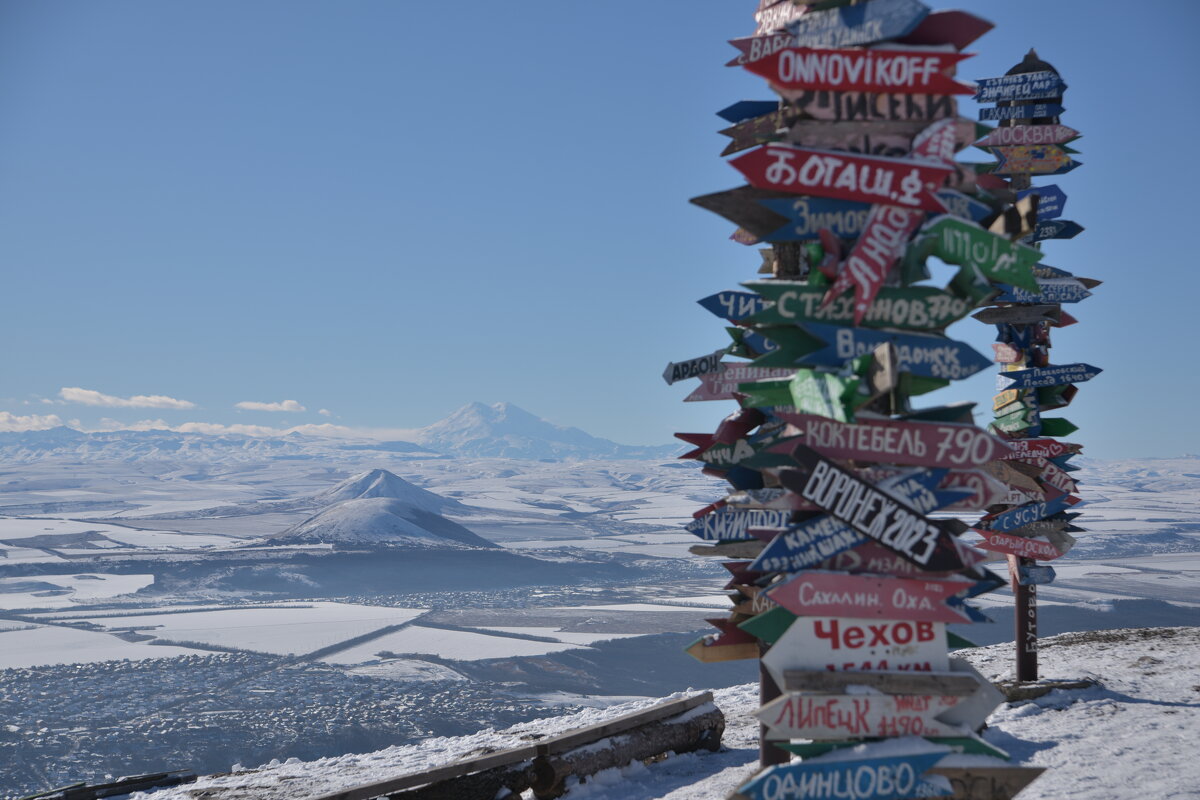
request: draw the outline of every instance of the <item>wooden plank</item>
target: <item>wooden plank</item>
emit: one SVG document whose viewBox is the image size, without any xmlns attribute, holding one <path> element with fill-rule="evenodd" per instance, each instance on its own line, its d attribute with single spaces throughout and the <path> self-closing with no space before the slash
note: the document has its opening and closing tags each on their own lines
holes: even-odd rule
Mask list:
<svg viewBox="0 0 1200 800">
<path fill-rule="evenodd" d="M 713 694 L 709 691 L 694 696 L 665 702 L 641 711 L 633 713 L 545 740 L 536 746 L 537 753 L 552 755 L 565 752 L 582 745 L 613 736 L 649 723 L 680 715 L 713 701 Z"/>
<path fill-rule="evenodd" d="M 789 669 L 783 671 L 785 690 L 828 694 L 843 694 L 848 686 L 867 686 L 888 694 L 913 694 L 959 696 L 968 696 L 979 688 L 979 681 L 972 674 L 949 672 L 835 672 L 824 670 Z"/>
<path fill-rule="evenodd" d="M 960 736 L 969 733 L 965 728 L 940 722 L 935 717 L 955 707 L 959 698 L 945 695 L 873 695 L 867 694 L 845 695 L 817 695 L 788 692 L 755 711 L 754 715 L 769 728 L 771 737 L 781 739 L 836 739 L 850 737 L 909 736 Z"/>
<path fill-rule="evenodd" d="M 749 71 L 770 81 L 773 89 L 800 90 L 853 91 L 872 93 L 923 94 L 971 94 L 972 88 L 949 77 L 948 73 L 962 60 L 970 56 L 959 53 L 899 49 L 865 50 L 789 47 L 743 65 Z"/>
<path fill-rule="evenodd" d="M 954 791 L 953 795 L 943 800 L 1012 800 L 1021 791 L 1044 772 L 1046 768 L 1015 766 L 989 767 L 971 766 L 973 767 L 934 767 L 930 772 L 948 778 Z"/>
<path fill-rule="evenodd" d="M 913 579 L 806 570 L 781 583 L 773 585 L 767 592 L 770 599 L 797 615 L 812 616 L 831 616 L 958 623 L 970 622 L 966 615 L 947 604 L 948 600 L 972 585 L 973 581 L 965 578 L 945 579 Z"/>
</svg>

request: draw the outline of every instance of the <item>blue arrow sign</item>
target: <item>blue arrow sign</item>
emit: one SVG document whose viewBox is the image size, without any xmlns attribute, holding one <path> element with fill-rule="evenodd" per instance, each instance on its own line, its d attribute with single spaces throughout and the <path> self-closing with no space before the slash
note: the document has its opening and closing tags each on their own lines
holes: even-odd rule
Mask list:
<svg viewBox="0 0 1200 800">
<path fill-rule="evenodd" d="M 1102 369 L 1083 363 L 1053 365 L 999 373 L 997 375 L 997 390 L 1003 390 L 1013 388 L 1025 389 L 1081 383 L 1089 380 L 1102 372 Z"/>
<path fill-rule="evenodd" d="M 1051 500 L 1030 503 L 1013 508 L 1000 514 L 992 520 L 976 523 L 990 530 L 1008 532 L 1051 516 L 1070 507 L 1074 498 L 1069 495 L 1064 494 Z"/>
<path fill-rule="evenodd" d="M 1062 269 L 1040 263 L 1031 268 L 1037 278 L 1075 278 L 1074 274 Z"/>
<path fill-rule="evenodd" d="M 785 531 L 773 538 L 750 566 L 751 570 L 765 572 L 794 572 L 815 566 L 825 560 L 868 541 L 867 537 L 828 515 L 822 515 L 794 525 L 788 525 Z M 901 474 L 880 483 L 880 488 L 896 498 L 906 502 L 923 514 L 951 505 L 973 490 L 935 490 L 947 472 L 943 469 L 923 469 Z"/>
<path fill-rule="evenodd" d="M 1067 86 L 1056 72 L 1048 71 L 1038 71 L 977 80 L 977 91 L 973 98 L 980 103 L 991 103 L 1004 101 L 1031 100 L 1061 97 Z"/>
<path fill-rule="evenodd" d="M 929 14 L 930 8 L 915 0 L 872 0 L 872 2 L 855 5 L 845 5 L 821 11 L 810 11 L 787 25 L 787 30 L 795 39 L 793 45 L 803 47 L 844 47 L 861 45 L 906 36 Z"/>
<path fill-rule="evenodd" d="M 826 347 L 804 356 L 800 361 L 806 364 L 841 367 L 846 361 L 871 352 L 881 343 L 894 342 L 898 357 L 898 369 L 919 376 L 955 380 L 966 378 L 992 365 L 991 360 L 964 343 L 934 335 L 899 333 L 875 329 L 846 327 L 810 322 L 802 325 L 808 332 L 828 343 Z"/>
<path fill-rule="evenodd" d="M 1086 229 L 1074 221 L 1057 219 L 1038 222 L 1033 232 L 1019 241 L 1028 244 L 1035 242 L 1050 239 L 1071 239 Z"/>
<path fill-rule="evenodd" d="M 1037 212 L 1037 221 L 1039 222 L 1055 219 L 1062 215 L 1067 197 L 1063 191 L 1056 185 L 1043 186 L 1017 192 L 1018 201 L 1032 194 L 1039 195 L 1039 202 Z"/>
<path fill-rule="evenodd" d="M 948 781 L 936 775 L 926 779 L 921 776 L 946 755 L 946 751 L 924 752 L 918 754 L 857 758 L 847 751 L 836 751 L 828 755 L 793 763 L 772 765 L 738 788 L 738 792 L 751 800 L 895 800 L 902 799 L 953 795 Z"/>
<path fill-rule="evenodd" d="M 944 189 L 937 192 L 936 195 L 948 213 L 958 217 L 969 219 L 977 223 L 993 214 L 992 207 L 961 192 L 949 189 Z"/>
<path fill-rule="evenodd" d="M 867 203 L 837 199 L 801 196 L 803 197 L 762 199 L 757 202 L 769 210 L 788 219 L 789 223 L 763 237 L 764 241 L 772 242 L 814 240 L 818 238 L 820 229 L 827 228 L 837 236 L 844 238 L 858 238 L 864 230 L 871 205 Z"/>
<path fill-rule="evenodd" d="M 784 527 L 790 522 L 791 510 L 733 509 L 723 507 L 692 521 L 685 526 L 686 530 L 704 540 L 719 541 L 738 541 L 753 538 L 745 532 L 752 527 Z"/>
<path fill-rule="evenodd" d="M 711 313 L 720 318 L 735 322 L 757 313 L 767 306 L 767 302 L 762 296 L 752 292 L 727 290 L 713 294 L 696 302 Z"/>
<path fill-rule="evenodd" d="M 1018 583 L 1021 585 L 1043 585 L 1052 583 L 1056 575 L 1055 569 L 1048 565 L 1032 565 L 1020 564 L 1018 567 Z"/>
<path fill-rule="evenodd" d="M 1004 293 L 991 299 L 990 303 L 1031 303 L 1035 304 L 1066 303 L 1076 303 L 1090 296 L 1091 292 L 1081 283 L 1070 278 L 1056 278 L 1044 279 L 1038 278 L 1039 292 L 1035 293 L 1005 284 L 998 284 Z"/>
<path fill-rule="evenodd" d="M 732 104 L 717 112 L 718 116 L 732 124 L 756 117 L 771 113 L 779 109 L 779 101 L 754 101 L 744 100 Z"/>
<path fill-rule="evenodd" d="M 1041 103 L 1032 105 L 1010 106 L 1002 106 L 980 109 L 979 116 L 980 120 L 1030 119 L 1056 117 L 1062 114 L 1065 110 L 1061 104 L 1049 103 Z"/>
</svg>

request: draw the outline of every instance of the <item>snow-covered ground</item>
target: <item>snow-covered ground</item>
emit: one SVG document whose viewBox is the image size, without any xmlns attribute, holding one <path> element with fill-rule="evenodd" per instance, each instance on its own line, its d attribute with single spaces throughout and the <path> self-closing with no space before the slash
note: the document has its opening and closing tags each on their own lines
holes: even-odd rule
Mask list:
<svg viewBox="0 0 1200 800">
<path fill-rule="evenodd" d="M 1023 800 L 1124 800 L 1132 794 L 1156 800 L 1195 799 L 1200 781 L 1200 761 L 1195 756 L 1195 744 L 1200 734 L 1200 628 L 1163 628 L 1065 634 L 1045 640 L 1039 661 L 1044 679 L 1095 679 L 1099 684 L 1088 689 L 1055 690 L 1036 700 L 1001 705 L 990 718 L 983 738 L 1012 755 L 1015 762 L 1049 769 L 1020 795 Z M 192 800 L 200 790 L 211 800 L 295 800 L 426 769 L 489 748 L 499 749 L 527 744 L 526 733 L 550 735 L 589 725 L 656 702 L 636 702 L 531 722 L 500 731 L 486 730 L 467 737 L 431 739 L 416 745 L 311 762 L 288 762 L 201 779 L 193 785 L 153 793 L 153 800 Z M 595 800 L 722 800 L 756 770 L 758 725 L 751 713 L 757 706 L 757 685 L 746 685 L 715 691 L 717 704 L 727 716 L 722 752 L 675 756 L 648 766 L 638 763 L 621 770 L 610 770 L 572 788 L 568 797 Z M 960 652 L 991 680 L 1010 676 L 1012 656 L 1010 644 Z"/>
</svg>

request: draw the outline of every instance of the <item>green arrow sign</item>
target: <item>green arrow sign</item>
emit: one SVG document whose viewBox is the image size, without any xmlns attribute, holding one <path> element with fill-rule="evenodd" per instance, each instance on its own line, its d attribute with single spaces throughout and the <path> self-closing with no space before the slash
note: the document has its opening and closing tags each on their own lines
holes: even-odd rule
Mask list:
<svg viewBox="0 0 1200 800">
<path fill-rule="evenodd" d="M 1032 268 L 1043 254 L 1037 249 L 1009 241 L 1004 235 L 992 233 L 968 220 L 944 215 L 922 230 L 922 237 L 931 243 L 929 252 L 947 263 L 975 269 L 991 280 L 1016 286 L 1034 292 L 1039 290 Z"/>
<path fill-rule="evenodd" d="M 934 332 L 967 315 L 975 307 L 971 301 L 932 287 L 885 288 L 881 289 L 859 324 L 868 327 L 883 327 Z M 820 306 L 827 290 L 806 283 L 775 280 L 749 282 L 742 284 L 774 304 L 742 321 L 757 325 L 776 325 L 809 322 L 827 322 L 837 324 L 853 324 L 855 310 L 852 296 L 847 295 L 836 299 L 825 307 Z"/>
</svg>

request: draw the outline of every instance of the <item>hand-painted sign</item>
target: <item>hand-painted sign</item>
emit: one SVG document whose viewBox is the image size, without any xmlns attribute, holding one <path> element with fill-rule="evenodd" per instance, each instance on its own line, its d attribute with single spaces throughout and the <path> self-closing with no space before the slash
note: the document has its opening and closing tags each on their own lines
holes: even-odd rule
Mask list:
<svg viewBox="0 0 1200 800">
<path fill-rule="evenodd" d="M 905 209 L 889 205 L 874 205 L 871 210 L 862 233 L 845 262 L 841 264 L 835 281 L 829 288 L 821 304 L 827 305 L 852 287 L 854 291 L 855 325 L 860 323 L 892 268 L 905 253 L 909 238 L 925 218 L 925 214 L 922 210 Z"/>
<path fill-rule="evenodd" d="M 939 722 L 935 717 L 955 706 L 960 698 L 954 696 L 932 695 L 819 695 L 788 692 L 776 698 L 753 713 L 769 729 L 771 737 L 781 739 L 825 739 L 847 737 L 948 736 L 967 734 L 967 729 Z"/>
<path fill-rule="evenodd" d="M 1058 304 L 1079 302 L 1092 295 L 1079 280 L 1068 278 L 1057 278 L 1055 279 L 1037 279 L 1039 292 L 1032 292 L 1016 287 L 1001 285 L 1002 293 L 990 300 L 995 303 Z"/>
<path fill-rule="evenodd" d="M 1102 369 L 1083 363 L 1078 363 L 1017 370 L 997 374 L 997 389 L 1018 388 L 1032 388 L 1086 382 L 1101 373 Z"/>
<path fill-rule="evenodd" d="M 964 54 L 924 50 L 880 49 L 843 49 L 788 47 L 745 65 L 747 70 L 769 80 L 773 86 L 793 90 L 822 90 L 891 93 L 970 94 L 971 88 L 948 77 L 956 64 L 969 56 Z"/>
<path fill-rule="evenodd" d="M 1067 195 L 1056 185 L 1043 186 L 1017 192 L 1018 201 L 1032 195 L 1037 195 L 1039 199 L 1037 209 L 1037 221 L 1044 221 L 1059 218 L 1064 212 Z"/>
<path fill-rule="evenodd" d="M 1026 439 L 1007 442 L 1009 449 L 997 457 L 1006 460 L 1039 457 L 1049 459 L 1053 459 L 1060 456 L 1078 454 L 1083 446 L 1076 444 L 1056 441 L 1052 439 Z"/>
<path fill-rule="evenodd" d="M 721 358 L 727 353 L 726 349 L 721 349 L 710 354 L 682 362 L 673 362 L 668 364 L 662 376 L 668 385 L 672 384 L 678 381 L 722 370 Z"/>
<path fill-rule="evenodd" d="M 804 119 L 831 122 L 878 121 L 923 121 L 928 123 L 938 119 L 957 116 L 957 103 L 954 95 L 914 94 L 887 94 L 852 92 L 808 91 L 777 90 L 789 100 L 791 108 L 802 114 Z"/>
<path fill-rule="evenodd" d="M 1027 538 L 1023 536 L 996 531 L 977 531 L 984 537 L 983 548 L 995 552 L 1016 556 L 1020 558 L 1030 558 L 1047 561 L 1059 558 L 1063 554 L 1047 540 Z"/>
<path fill-rule="evenodd" d="M 854 424 L 840 423 L 820 417 L 777 410 L 777 416 L 797 426 L 805 436 L 805 444 L 829 458 L 953 468 L 977 466 L 1001 457 L 1010 449 L 1004 441 L 974 426 L 948 423 L 912 422 L 866 419 Z"/>
<path fill-rule="evenodd" d="M 916 564 L 931 570 L 959 569 L 965 566 L 954 539 L 955 530 L 946 521 L 932 521 L 910 506 L 895 499 L 804 445 L 797 445 L 792 455 L 807 473 L 802 476 L 791 470 L 780 470 L 780 481 L 785 487 L 818 506 L 856 531 L 876 541 Z"/>
<path fill-rule="evenodd" d="M 930 237 L 932 254 L 948 263 L 976 269 L 990 279 L 1011 284 L 1035 292 L 1038 287 L 1031 271 L 1042 255 L 1037 249 L 1014 243 L 1000 235 L 989 232 L 980 226 L 959 218 L 942 215 L 924 229 L 921 235 Z"/>
<path fill-rule="evenodd" d="M 843 327 L 811 322 L 802 324 L 809 333 L 827 342 L 826 346 L 803 357 L 803 363 L 839 367 L 849 360 L 871 352 L 881 343 L 892 342 L 896 345 L 898 370 L 922 376 L 955 380 L 966 378 L 989 366 L 991 361 L 964 343 L 933 335 L 905 334 L 862 328 Z"/>
<path fill-rule="evenodd" d="M 858 238 L 865 228 L 872 206 L 868 203 L 817 197 L 761 199 L 760 204 L 771 211 L 788 219 L 788 224 L 764 236 L 764 240 L 773 242 L 817 240 L 821 229 L 828 229 L 836 236 L 846 238 Z"/>
<path fill-rule="evenodd" d="M 787 32 L 732 40 L 731 44 L 742 53 L 729 65 L 744 64 L 765 58 L 786 47 L 848 47 L 897 38 L 910 33 L 929 12 L 928 8 L 916 0 L 874 0 L 874 2 L 857 6 L 847 6 L 803 13 L 787 24 Z"/>
<path fill-rule="evenodd" d="M 993 214 L 993 209 L 989 205 L 961 192 L 950 189 L 942 189 L 936 193 L 939 200 L 949 214 L 979 223 Z"/>
<path fill-rule="evenodd" d="M 1020 241 L 1027 243 L 1052 239 L 1069 239 L 1073 238 L 1083 231 L 1084 227 L 1073 221 L 1058 219 L 1056 220 L 1039 221 L 1033 232 Z"/>
<path fill-rule="evenodd" d="M 778 229 L 787 223 L 787 219 L 759 205 L 758 200 L 766 198 L 784 196 L 784 193 L 771 192 L 748 186 L 741 187 L 691 198 L 689 202 L 714 213 L 745 229 L 753 237 L 760 237 Z"/>
<path fill-rule="evenodd" d="M 764 6 L 761 2 L 759 9 L 754 16 L 757 23 L 756 36 L 775 32 L 781 30 L 789 23 L 812 10 L 810 6 L 804 5 L 798 5 L 788 0 L 782 0 Z"/>
<path fill-rule="evenodd" d="M 992 517 L 986 517 L 978 524 L 988 531 L 1010 532 L 1034 522 L 1041 520 L 1066 509 L 1079 502 L 1078 498 L 1071 495 L 1061 495 L 1051 500 L 1031 503 L 1010 509 Z"/>
<path fill-rule="evenodd" d="M 992 173 L 998 175 L 1013 175 L 1022 174 L 1051 175 L 1064 174 L 1081 165 L 1058 145 L 1022 145 L 1014 146 L 989 147 L 989 151 L 999 159 Z"/>
<path fill-rule="evenodd" d="M 1043 322 L 1057 323 L 1061 318 L 1062 314 L 1060 307 L 1056 304 L 1024 305 L 1002 307 L 984 308 L 972 315 L 972 317 L 986 324 L 1007 324 L 1011 326 L 1020 326 L 1033 325 Z"/>
<path fill-rule="evenodd" d="M 969 621 L 966 615 L 945 604 L 947 599 L 969 587 L 972 582 L 965 578 L 944 580 L 883 577 L 806 570 L 767 590 L 767 597 L 795 614 L 802 616 L 830 616 L 958 623 Z"/>
<path fill-rule="evenodd" d="M 987 135 L 978 140 L 975 144 L 982 147 L 1060 144 L 1071 141 L 1080 135 L 1078 131 L 1063 125 L 1054 124 L 1050 125 L 1016 125 L 1009 127 L 999 127 L 994 129 Z"/>
<path fill-rule="evenodd" d="M 751 800 L 893 800 L 900 798 L 937 797 L 954 793 L 941 776 L 922 777 L 924 773 L 947 753 L 941 750 L 905 756 L 861 757 L 850 760 L 833 753 L 818 758 L 770 766 L 737 789 L 739 795 Z"/>
<path fill-rule="evenodd" d="M 779 100 L 759 101 L 742 100 L 732 104 L 718 112 L 718 116 L 730 123 L 735 124 L 744 120 L 764 115 L 779 110 Z"/>
<path fill-rule="evenodd" d="M 694 658 L 704 663 L 715 663 L 733 660 L 754 659 L 758 658 L 760 651 L 758 641 L 748 636 L 749 641 L 742 641 L 730 642 L 722 634 L 710 634 L 698 639 L 686 648 L 686 652 Z"/>
<path fill-rule="evenodd" d="M 1038 119 L 1055 118 L 1062 114 L 1065 110 L 1061 104 L 1053 103 L 1041 103 L 1032 105 L 1010 106 L 1002 106 L 980 109 L 979 116 L 980 120 Z"/>
<path fill-rule="evenodd" d="M 992 103 L 1004 101 L 1033 100 L 1059 98 L 1067 87 L 1057 72 L 1050 71 L 1040 71 L 1012 74 L 994 78 L 979 79 L 978 89 L 974 96 L 975 101 L 982 103 Z"/>
<path fill-rule="evenodd" d="M 710 295 L 696 302 L 706 310 L 718 317 L 732 321 L 739 321 L 760 311 L 765 307 L 766 301 L 760 296 L 754 293 L 727 290 Z"/>
<path fill-rule="evenodd" d="M 746 531 L 752 527 L 782 527 L 789 523 L 792 512 L 785 510 L 740 510 L 723 508 L 693 521 L 684 526 L 687 531 L 704 540 L 719 541 L 735 541 L 753 538 Z"/>
<path fill-rule="evenodd" d="M 835 151 L 813 150 L 780 143 L 771 143 L 733 159 L 729 163 L 745 175 L 753 186 L 766 189 L 892 205 L 903 208 L 942 211 L 942 207 L 934 193 L 953 172 L 952 168 L 900 159 L 858 155 Z"/>
<path fill-rule="evenodd" d="M 817 617 L 798 617 L 762 659 L 763 664 L 779 686 L 784 685 L 784 669 L 816 669 L 836 671 L 949 671 L 949 662 L 946 646 L 945 623 L 932 622 L 880 621 L 872 619 Z"/>
<path fill-rule="evenodd" d="M 882 121 L 876 120 L 841 122 L 810 120 L 796 120 L 790 122 L 784 135 L 784 140 L 798 146 L 818 149 L 839 150 L 879 156 L 903 157 L 909 155 L 913 149 L 913 139 L 930 124 L 925 120 L 900 120 Z M 954 150 L 960 150 L 972 144 L 977 132 L 978 123 L 965 117 L 953 118 Z M 791 106 L 788 113 L 795 113 Z"/>
<path fill-rule="evenodd" d="M 975 306 L 971 301 L 932 287 L 885 288 L 880 291 L 862 319 L 861 325 L 875 328 L 880 327 L 913 330 L 938 330 L 966 315 Z M 805 283 L 775 280 L 747 282 L 743 284 L 774 304 L 745 321 L 758 325 L 774 325 L 807 322 L 852 323 L 856 314 L 851 298 L 841 298 L 822 308 L 822 302 L 826 289 Z"/>
<path fill-rule="evenodd" d="M 725 156 L 768 142 L 780 140 L 783 136 L 781 132 L 796 118 L 796 112 L 789 107 L 785 107 L 760 116 L 751 118 L 719 131 L 723 135 L 730 137 L 730 141 L 720 155 Z"/>
<path fill-rule="evenodd" d="M 733 400 L 739 384 L 768 379 L 790 378 L 796 370 L 790 367 L 779 368 L 757 367 L 740 363 L 726 363 L 724 369 L 701 376 L 701 385 L 685 398 L 684 402 L 727 400 Z"/>
</svg>

